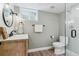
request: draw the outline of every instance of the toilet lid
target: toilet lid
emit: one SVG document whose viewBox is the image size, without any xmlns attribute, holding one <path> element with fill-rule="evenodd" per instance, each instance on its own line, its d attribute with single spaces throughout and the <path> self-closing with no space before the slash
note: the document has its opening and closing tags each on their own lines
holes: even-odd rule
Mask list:
<svg viewBox="0 0 79 59">
<path fill-rule="evenodd" d="M 65 44 L 61 42 L 54 42 L 53 45 L 55 47 L 61 47 L 65 46 Z"/>
</svg>

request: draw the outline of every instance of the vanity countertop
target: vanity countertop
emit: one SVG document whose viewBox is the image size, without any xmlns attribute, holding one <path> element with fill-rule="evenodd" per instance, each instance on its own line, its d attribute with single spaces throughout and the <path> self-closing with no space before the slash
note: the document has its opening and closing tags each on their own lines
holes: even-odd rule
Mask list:
<svg viewBox="0 0 79 59">
<path fill-rule="evenodd" d="M 13 35 L 13 36 L 6 39 L 0 40 L 0 42 L 5 41 L 9 41 L 20 40 L 28 40 L 29 39 L 29 35 L 27 34 L 21 34 L 19 35 Z"/>
</svg>

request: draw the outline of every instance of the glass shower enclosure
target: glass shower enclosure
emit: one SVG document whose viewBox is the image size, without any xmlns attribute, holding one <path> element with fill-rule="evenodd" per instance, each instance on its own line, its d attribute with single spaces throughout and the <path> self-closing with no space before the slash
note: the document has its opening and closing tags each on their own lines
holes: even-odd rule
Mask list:
<svg viewBox="0 0 79 59">
<path fill-rule="evenodd" d="M 66 56 L 79 56 L 79 4 L 77 3 L 67 3 L 66 6 L 66 35 L 68 38 L 68 45 L 66 47 Z"/>
</svg>

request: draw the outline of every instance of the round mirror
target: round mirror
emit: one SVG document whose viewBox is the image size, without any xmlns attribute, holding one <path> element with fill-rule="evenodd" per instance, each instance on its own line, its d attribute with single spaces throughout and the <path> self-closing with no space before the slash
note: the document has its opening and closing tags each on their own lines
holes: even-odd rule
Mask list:
<svg viewBox="0 0 79 59">
<path fill-rule="evenodd" d="M 3 13 L 2 14 L 4 22 L 7 27 L 11 27 L 13 23 L 13 15 L 12 11 L 9 7 L 9 5 L 5 5 L 3 9 Z"/>
</svg>

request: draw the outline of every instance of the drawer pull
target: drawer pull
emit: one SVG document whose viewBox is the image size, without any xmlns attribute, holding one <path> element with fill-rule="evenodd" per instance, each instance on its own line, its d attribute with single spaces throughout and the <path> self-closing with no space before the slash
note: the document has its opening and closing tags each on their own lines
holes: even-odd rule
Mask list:
<svg viewBox="0 0 79 59">
<path fill-rule="evenodd" d="M 0 46 L 2 44 L 0 41 Z"/>
</svg>

